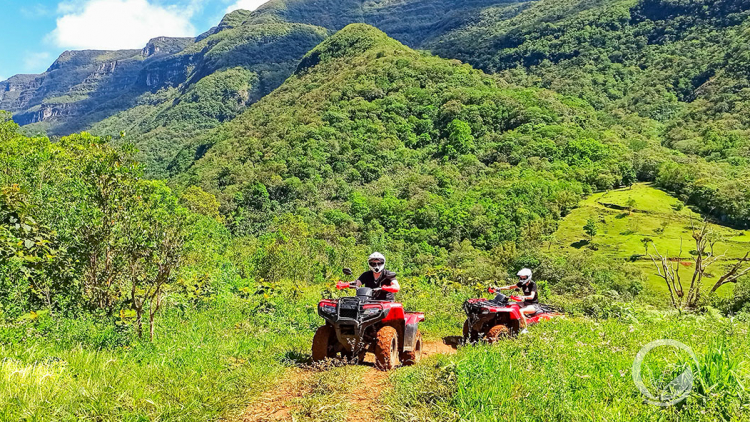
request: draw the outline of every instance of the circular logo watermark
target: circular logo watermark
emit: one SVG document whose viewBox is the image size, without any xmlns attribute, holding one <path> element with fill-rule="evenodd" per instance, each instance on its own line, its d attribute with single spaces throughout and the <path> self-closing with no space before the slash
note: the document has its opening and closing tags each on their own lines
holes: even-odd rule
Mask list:
<svg viewBox="0 0 750 422">
<path fill-rule="evenodd" d="M 643 362 L 647 355 L 653 350 L 659 347 L 667 346 L 685 351 L 689 354 L 697 368 L 699 364 L 697 357 L 690 347 L 680 342 L 673 340 L 664 339 L 653 341 L 644 346 L 638 353 L 633 363 L 632 373 L 633 381 L 641 393 L 646 397 L 645 402 L 653 405 L 665 407 L 677 404 L 685 400 L 693 390 L 694 375 L 692 370 L 689 366 L 673 379 L 665 385 L 656 388 L 658 391 L 654 395 L 649 389 L 644 382 L 642 376 L 642 368 Z"/>
</svg>

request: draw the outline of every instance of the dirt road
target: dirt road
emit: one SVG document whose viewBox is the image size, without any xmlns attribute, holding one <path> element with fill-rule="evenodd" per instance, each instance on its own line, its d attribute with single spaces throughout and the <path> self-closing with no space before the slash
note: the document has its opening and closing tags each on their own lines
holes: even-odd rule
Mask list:
<svg viewBox="0 0 750 422">
<path fill-rule="evenodd" d="M 252 402 L 238 420 L 244 422 L 268 422 L 291 421 L 296 422 L 322 420 L 324 415 L 337 414 L 341 419 L 351 422 L 369 422 L 381 420 L 381 394 L 388 386 L 389 373 L 376 370 L 373 365 L 373 356 L 368 353 L 364 364 L 354 370 L 345 371 L 341 368 L 292 368 L 287 371 L 286 375 L 275 387 Z M 423 359 L 438 354 L 456 354 L 457 338 L 447 338 L 440 341 L 424 343 Z M 348 382 L 358 394 L 345 394 L 336 392 L 337 387 L 345 388 Z M 334 379 L 328 381 L 327 376 Z"/>
</svg>

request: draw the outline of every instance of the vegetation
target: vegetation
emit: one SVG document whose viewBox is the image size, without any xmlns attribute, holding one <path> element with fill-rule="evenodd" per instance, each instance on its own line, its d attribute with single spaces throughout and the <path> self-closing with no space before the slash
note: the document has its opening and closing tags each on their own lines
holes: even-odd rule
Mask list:
<svg viewBox="0 0 750 422">
<path fill-rule="evenodd" d="M 680 201 L 661 190 L 645 184 L 636 184 L 631 188 L 593 194 L 587 198 L 561 222 L 555 236 L 556 242 L 551 250 L 567 254 L 583 251 L 601 259 L 628 261 L 648 275 L 646 284 L 650 292 L 664 295 L 667 299 L 669 294 L 664 281 L 660 279 L 649 255 L 654 255 L 659 260 L 657 252 L 673 262 L 682 253 L 681 263 L 683 279 L 687 284 L 695 267 L 696 250 L 692 230 L 702 227 L 701 216 L 683 205 Z M 704 296 L 708 295 L 712 287 L 726 270 L 739 261 L 750 248 L 750 233 L 710 223 L 708 229 L 712 234 L 714 253 L 721 257 L 714 270 L 706 272 L 706 278 L 702 288 Z M 591 242 L 597 250 L 593 250 L 582 239 L 581 227 L 589 221 L 595 221 L 601 228 Z M 718 295 L 727 298 L 732 296 L 732 285 L 727 285 L 722 289 L 717 290 Z M 631 199 L 636 203 L 632 208 L 628 204 Z"/>
<path fill-rule="evenodd" d="M 343 268 L 366 269 L 365 257 L 375 249 L 386 255 L 402 286 L 398 297 L 407 309 L 425 311 L 426 320 L 420 328 L 428 342 L 459 334 L 464 318 L 461 303 L 486 291 L 486 286 L 509 283 L 519 268 L 533 268 L 542 300 L 568 313 L 567 320 L 534 326 L 529 334 L 491 347 L 461 347 L 457 356 L 436 357 L 390 376 L 389 420 L 742 420 L 750 405 L 747 334 L 750 318 L 746 118 L 742 117 L 745 76 L 742 67 L 746 7 L 742 1 L 598 0 L 533 2 L 408 0 L 401 2 L 273 0 L 256 12 L 230 13 L 217 28 L 193 40 L 156 39 L 144 52 L 142 84 L 88 117 L 94 130 L 51 140 L 25 136 L 6 114 L 0 117 L 0 398 L 2 420 L 231 420 L 276 381 L 308 362 L 310 339 L 319 323 L 316 302 L 321 298 L 343 295 L 332 288 Z M 695 388 L 686 402 L 665 410 L 645 403 L 630 376 L 634 355 L 650 339 L 675 338 L 696 351 Z M 345 420 L 353 404 L 340 399 L 347 392 L 366 382 L 367 369 L 342 367 L 307 373 L 303 395 L 290 415 L 298 420 Z M 659 354 L 645 365 L 649 386 L 664 386 L 676 373 L 692 364 L 689 357 Z M 410 45 L 430 45 L 440 55 L 458 57 L 497 75 L 413 49 L 368 25 L 350 21 L 376 22 Z M 55 93 L 56 101 L 74 104 L 91 92 Z M 685 290 L 677 279 L 677 269 L 696 276 Z M 89 54 L 64 56 L 69 66 Z M 97 61 L 121 56 L 105 52 Z"/>
<path fill-rule="evenodd" d="M 653 181 L 722 221 L 747 228 L 748 197 L 737 188 L 747 182 L 748 127 L 745 118 L 747 75 L 737 64 L 746 44 L 748 4 L 742 1 L 600 0 L 590 2 L 543 0 L 515 8 L 515 12 L 499 20 L 496 13 L 486 12 L 479 21 L 448 33 L 429 45 L 437 55 L 464 60 L 486 71 L 497 72 L 508 80 L 526 86 L 535 85 L 584 99 L 594 107 L 618 118 L 630 112 L 657 122 L 663 145 L 690 156 L 677 158 L 677 162 L 649 157 L 645 161 L 665 163 L 638 175 L 641 180 Z"/>
<path fill-rule="evenodd" d="M 535 334 L 497 345 L 461 348 L 455 357 L 442 357 L 427 364 L 401 370 L 394 375 L 394 392 L 388 401 L 391 420 L 401 421 L 414 420 L 456 421 L 461 420 L 494 421 L 530 419 L 537 420 L 675 420 L 745 420 L 749 393 L 746 387 L 750 374 L 747 369 L 748 344 L 742 338 L 747 335 L 747 326 L 705 317 L 681 318 L 655 315 L 642 320 L 618 321 L 563 320 L 535 327 Z M 696 377 L 695 387 L 683 405 L 664 408 L 648 404 L 633 386 L 632 372 L 633 360 L 639 349 L 651 340 L 664 338 L 674 339 L 689 345 L 697 355 L 698 365 L 689 364 Z M 650 387 L 672 380 L 684 367 L 669 366 L 669 357 L 649 355 L 642 371 Z M 664 352 L 674 355 L 674 350 Z"/>
<path fill-rule="evenodd" d="M 466 66 L 412 51 L 372 27 L 353 24 L 330 38 L 305 56 L 296 73 L 283 86 L 224 127 L 215 135 L 216 145 L 202 143 L 180 154 L 174 167 L 188 168 L 198 152 L 208 150 L 179 181 L 185 184 L 196 184 L 217 196 L 234 235 L 256 235 L 264 233 L 272 220 L 289 212 L 327 226 L 340 236 L 410 257 L 406 265 L 444 265 L 469 251 L 502 260 L 501 252 L 527 237 L 532 239 L 555 230 L 557 220 L 571 210 L 584 193 L 613 187 L 633 178 L 633 167 L 620 159 L 631 153 L 615 131 L 607 131 L 587 104 L 553 95 L 546 91 L 507 86 Z M 635 133 L 631 136 L 649 141 L 647 137 Z M 585 116 L 585 127 L 576 116 Z"/>
<path fill-rule="evenodd" d="M 285 24 L 265 24 L 260 25 L 228 27 L 193 44 L 176 54 L 147 68 L 146 73 L 153 79 L 146 92 L 134 91 L 131 99 L 120 99 L 117 107 L 125 109 L 91 125 L 91 132 L 115 137 L 124 130 L 128 140 L 140 150 L 138 157 L 146 166 L 147 174 L 152 177 L 164 177 L 168 175 L 167 168 L 175 155 L 189 139 L 200 137 L 207 131 L 235 117 L 248 106 L 280 85 L 293 71 L 299 59 L 328 35 L 323 28 L 307 25 Z"/>
</svg>

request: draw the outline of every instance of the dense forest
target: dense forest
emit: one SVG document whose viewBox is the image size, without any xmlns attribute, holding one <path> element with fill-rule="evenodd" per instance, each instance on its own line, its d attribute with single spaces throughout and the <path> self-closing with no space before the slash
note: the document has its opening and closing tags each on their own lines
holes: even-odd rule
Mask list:
<svg viewBox="0 0 750 422">
<path fill-rule="evenodd" d="M 366 270 L 366 257 L 375 250 L 385 253 L 388 269 L 398 273 L 405 309 L 425 311 L 424 338 L 442 344 L 461 334 L 464 300 L 486 294 L 488 285 L 515 283 L 518 269 L 532 268 L 542 300 L 564 311 L 567 319 L 531 327 L 530 334 L 492 345 L 459 346 L 455 356 L 433 356 L 426 362 L 379 379 L 379 419 L 393 421 L 587 420 L 589 414 L 620 420 L 746 420 L 750 401 L 747 334 L 750 317 L 750 278 L 737 276 L 716 292 L 709 288 L 726 274 L 747 274 L 744 253 L 750 249 L 750 130 L 745 114 L 749 76 L 745 70 L 750 4 L 739 0 L 338 1 L 272 0 L 253 12 L 236 10 L 196 39 L 158 39 L 142 51 L 69 53 L 36 81 L 55 95 L 50 101 L 37 91 L 9 92 L 26 78 L 11 77 L 0 101 L 27 106 L 0 113 L 0 389 L 0 420 L 254 420 L 254 406 L 276 390 L 294 397 L 283 416 L 302 421 L 347 421 L 361 403 L 347 398 L 357 385 L 373 385 L 367 368 L 338 364 L 310 368 L 310 339 L 318 326 L 317 301 L 346 295 L 333 289 L 343 267 Z M 694 387 L 684 404 L 663 408 L 646 404 L 630 378 L 633 358 L 645 342 L 669 337 L 690 345 L 696 353 Z M 653 268 L 659 255 L 683 284 L 698 279 L 697 292 L 687 306 Z M 69 113 L 20 127 L 14 120 L 64 103 Z M 79 79 L 117 55 L 121 68 L 82 85 Z M 671 381 L 677 367 L 654 364 L 649 369 Z"/>
<path fill-rule="evenodd" d="M 741 63 L 746 55 L 749 3 L 741 1 L 606 1 L 538 1 L 511 18 L 499 20 L 489 12 L 482 20 L 445 36 L 429 46 L 438 55 L 459 58 L 489 72 L 496 72 L 506 80 L 526 86 L 535 85 L 584 99 L 595 108 L 616 116 L 632 113 L 657 122 L 659 141 L 665 146 L 686 155 L 679 159 L 682 169 L 673 168 L 658 177 L 658 183 L 723 221 L 747 227 L 747 194 L 736 189 L 749 181 L 747 169 L 750 143 L 746 116 L 748 76 Z"/>
<path fill-rule="evenodd" d="M 202 150 L 209 151 L 189 169 L 183 178 L 217 195 L 234 234 L 260 234 L 275 215 L 303 212 L 365 242 L 399 249 L 418 260 L 434 259 L 467 240 L 471 246 L 487 251 L 528 238 L 553 233 L 556 221 L 573 207 L 585 192 L 635 183 L 636 171 L 626 144 L 625 137 L 607 128 L 589 105 L 542 90 L 513 87 L 466 66 L 415 52 L 368 25 L 350 25 L 308 53 L 288 82 L 221 130 L 214 145 L 202 144 L 179 155 L 189 160 Z M 622 129 L 628 136 L 648 144 L 651 138 Z M 179 170 L 190 162 L 177 161 L 172 168 Z"/>
</svg>

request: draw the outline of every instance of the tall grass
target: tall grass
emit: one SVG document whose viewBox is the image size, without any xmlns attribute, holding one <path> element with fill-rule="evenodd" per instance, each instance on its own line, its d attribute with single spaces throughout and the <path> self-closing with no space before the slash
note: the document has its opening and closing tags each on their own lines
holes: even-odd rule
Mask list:
<svg viewBox="0 0 750 422">
<path fill-rule="evenodd" d="M 564 320 L 536 326 L 529 335 L 493 346 L 475 346 L 462 348 L 456 357 L 444 357 L 414 368 L 407 368 L 394 375 L 394 394 L 389 404 L 391 420 L 493 421 L 510 420 L 600 420 L 635 421 L 658 420 L 750 420 L 750 405 L 747 388 L 750 384 L 750 345 L 747 341 L 747 325 L 733 326 L 728 322 L 701 318 L 666 319 L 630 324 L 610 320 L 599 322 L 583 319 Z M 681 405 L 663 408 L 644 403 L 643 398 L 633 383 L 631 372 L 634 358 L 642 346 L 653 340 L 662 338 L 675 339 L 692 347 L 701 363 L 699 368 L 694 368 L 696 375 L 695 387 L 690 397 Z"/>
<path fill-rule="evenodd" d="M 119 334 L 90 321 L 56 321 L 53 328 L 25 326 L 3 329 L 4 338 L 13 340 L 0 347 L 0 420 L 44 420 L 55 421 L 78 420 L 126 421 L 147 420 L 211 420 L 237 412 L 258 393 L 270 387 L 286 366 L 307 353 L 310 334 L 317 323 L 312 305 L 316 295 L 309 290 L 297 305 L 280 297 L 276 301 L 245 300 L 233 296 L 219 301 L 210 306 L 186 311 L 172 307 L 160 321 L 155 343 L 137 341 L 126 333 Z"/>
<path fill-rule="evenodd" d="M 134 338 L 127 324 L 116 326 L 109 321 L 79 320 L 56 320 L 47 316 L 31 322 L 0 325 L 0 416 L 0 420 L 70 421 L 78 420 L 119 421 L 161 420 L 178 421 L 212 420 L 237 414 L 250 402 L 282 378 L 286 367 L 308 360 L 313 331 L 324 321 L 317 315 L 317 303 L 323 295 L 347 295 L 353 292 L 337 292 L 324 283 L 306 284 L 281 282 L 260 294 L 252 292 L 223 293 L 208 305 L 169 306 L 158 321 L 157 336 L 153 343 Z M 445 295 L 440 288 L 415 279 L 402 281 L 405 290 L 398 295 L 408 309 L 428 312 L 428 318 L 422 329 L 426 338 L 433 339 L 460 333 L 463 315 L 459 304 L 472 293 L 469 289 L 449 289 Z M 318 376 L 319 391 L 300 404 L 304 408 L 339 399 L 324 392 L 326 386 L 338 384 L 338 391 L 360 378 L 359 372 L 337 369 L 343 376 Z M 317 419 L 321 412 L 307 411 L 307 419 Z M 339 404 L 335 413 L 340 420 L 345 409 Z"/>
</svg>

